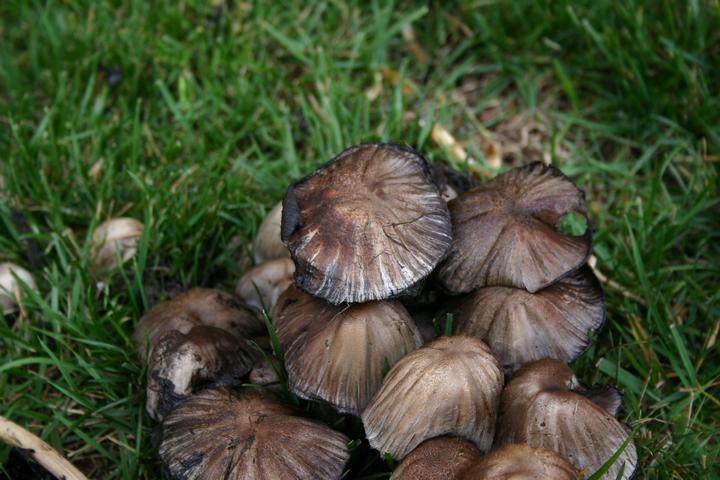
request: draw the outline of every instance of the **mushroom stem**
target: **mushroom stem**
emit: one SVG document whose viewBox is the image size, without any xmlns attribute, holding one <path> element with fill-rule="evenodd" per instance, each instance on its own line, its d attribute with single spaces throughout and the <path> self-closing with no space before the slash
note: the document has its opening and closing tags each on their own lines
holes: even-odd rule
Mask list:
<svg viewBox="0 0 720 480">
<path fill-rule="evenodd" d="M 27 452 L 50 473 L 59 479 L 72 480 L 87 480 L 87 477 L 83 474 L 66 459 L 44 441 L 29 431 L 0 415 L 0 440 L 12 446 L 23 450 Z"/>
</svg>

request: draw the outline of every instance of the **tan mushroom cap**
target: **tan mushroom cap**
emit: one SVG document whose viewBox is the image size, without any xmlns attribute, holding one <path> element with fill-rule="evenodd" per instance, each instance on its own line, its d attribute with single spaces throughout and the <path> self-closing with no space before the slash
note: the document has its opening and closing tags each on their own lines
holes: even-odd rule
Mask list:
<svg viewBox="0 0 720 480">
<path fill-rule="evenodd" d="M 129 217 L 120 217 L 110 219 L 100 224 L 93 233 L 92 238 L 91 260 L 94 267 L 99 270 L 108 270 L 118 266 L 118 255 L 121 263 L 125 263 L 136 254 L 138 242 L 142 236 L 144 227 L 141 221 Z"/>
<path fill-rule="evenodd" d="M 508 287 L 484 287 L 469 295 L 456 310 L 456 332 L 477 337 L 486 342 L 507 371 L 514 371 L 525 363 L 545 358 L 555 358 L 567 362 L 574 360 L 589 347 L 591 335 L 601 328 L 605 320 L 605 312 L 602 288 L 590 269 L 585 266 L 573 274 L 535 293 L 530 293 L 523 289 Z"/>
<path fill-rule="evenodd" d="M 255 239 L 253 249 L 254 263 L 259 264 L 267 261 L 290 256 L 288 249 L 284 244 L 281 237 L 282 202 L 278 202 L 267 214 L 259 226 Z"/>
<path fill-rule="evenodd" d="M 201 325 L 193 327 L 187 334 L 176 331 L 171 331 L 164 335 L 153 350 L 149 363 L 146 408 L 151 417 L 158 420 L 186 399 L 200 386 L 205 387 L 209 385 L 236 385 L 241 383 L 241 378 L 249 372 L 257 356 L 253 348 L 247 341 L 240 339 L 228 332 L 219 328 Z"/>
<path fill-rule="evenodd" d="M 266 331 L 264 323 L 257 317 L 256 313 L 243 305 L 233 296 L 220 290 L 203 288 L 194 288 L 168 301 L 154 306 L 143 316 L 137 326 L 133 336 L 140 360 L 144 363 L 146 352 L 146 339 L 150 352 L 165 333 L 175 330 L 186 335 L 193 326 L 203 325 L 216 327 L 227 331 L 241 338 L 248 338 L 254 335 L 259 335 Z"/>
<path fill-rule="evenodd" d="M 259 310 L 266 309 L 269 313 L 280 295 L 293 283 L 293 275 L 295 268 L 293 261 L 288 257 L 266 261 L 252 268 L 241 277 L 236 286 L 235 292 L 239 299 L 248 305 Z"/>
<path fill-rule="evenodd" d="M 422 441 L 441 435 L 453 435 L 471 440 L 483 451 L 489 450 L 493 440 L 498 403 L 503 382 L 503 375 L 499 364 L 485 344 L 477 338 L 465 336 L 454 336 L 438 338 L 402 358 L 388 373 L 381 388 L 363 413 L 362 418 L 368 440 L 371 446 L 382 453 L 389 452 L 397 459 L 402 459 Z"/>
<path fill-rule="evenodd" d="M 359 415 L 383 382 L 384 369 L 387 364 L 391 365 L 422 344 L 422 339 L 412 319 L 403 306 L 397 301 L 371 302 L 342 307 L 331 305 L 292 286 L 279 298 L 273 313 L 273 322 L 284 350 L 285 362 L 290 388 L 301 398 L 326 401 L 341 412 Z"/>
<path fill-rule="evenodd" d="M 497 439 L 498 444 L 524 443 L 532 447 L 552 449 L 568 459 L 573 466 L 589 475 L 595 472 L 619 450 L 628 438 L 629 430 L 601 405 L 608 405 L 608 398 L 617 398 L 613 394 L 596 395 L 602 401 L 600 406 L 576 391 L 581 391 L 579 384 L 570 368 L 558 360 L 547 359 L 530 363 L 516 372 L 503 392 Z M 617 460 L 601 478 L 605 480 L 615 479 L 624 467 L 623 480 L 632 476 L 637 464 L 637 455 L 634 443 L 630 441 Z"/>
<path fill-rule="evenodd" d="M 230 390 L 222 388 L 206 390 L 194 395 L 167 416 L 162 424 L 162 435 L 159 454 L 169 480 L 218 479 L 249 480 L 263 479 L 338 480 L 349 457 L 347 446 L 348 439 L 344 435 L 316 422 L 295 416 L 291 408 L 254 389 Z"/>
<path fill-rule="evenodd" d="M 405 458 L 392 473 L 390 480 L 458 480 L 466 469 L 481 456 L 480 450 L 470 441 L 454 437 L 437 437 L 423 442 L 409 454 Z"/>
<path fill-rule="evenodd" d="M 37 290 L 36 284 L 32 276 L 28 270 L 13 263 L 7 262 L 0 264 L 0 310 L 5 315 L 15 312 L 17 310 L 19 301 L 21 298 L 22 291 L 21 282 L 25 283 L 29 289 Z"/>
<path fill-rule="evenodd" d="M 580 475 L 568 462 L 554 451 L 541 448 L 532 448 L 526 445 L 518 444 L 509 444 L 501 447 L 483 456 L 465 470 L 459 480 L 580 480 Z"/>
<path fill-rule="evenodd" d="M 427 162 L 416 152 L 404 147 L 386 144 L 365 144 L 349 148 L 329 162 L 290 187 L 283 202 L 282 237 L 296 265 L 295 282 L 300 288 L 333 304 L 363 302 L 391 298 L 417 287 L 446 255 L 452 236 L 449 212 L 434 183 Z"/>
<path fill-rule="evenodd" d="M 587 218 L 584 195 L 575 185 L 556 168 L 537 162 L 510 171 L 461 195 L 449 203 L 454 232 L 453 243 L 447 259 L 438 269 L 438 277 L 442 285 L 452 293 L 462 293 L 486 286 L 510 286 L 535 292 L 551 284 L 582 265 L 589 254 L 591 246 L 591 235 L 589 227 L 583 236 L 571 236 L 562 233 L 556 228 L 565 214 L 576 213 Z"/>
</svg>

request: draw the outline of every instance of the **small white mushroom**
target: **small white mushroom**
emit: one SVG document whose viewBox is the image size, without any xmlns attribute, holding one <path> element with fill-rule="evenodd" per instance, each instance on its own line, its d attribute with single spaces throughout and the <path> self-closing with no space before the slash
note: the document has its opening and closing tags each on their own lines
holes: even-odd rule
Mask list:
<svg viewBox="0 0 720 480">
<path fill-rule="evenodd" d="M 21 282 L 25 284 L 32 289 L 36 291 L 37 287 L 30 273 L 25 269 L 15 264 L 7 262 L 0 264 L 0 308 L 5 315 L 12 313 L 16 311 L 21 300 L 22 290 Z"/>
<path fill-rule="evenodd" d="M 241 277 L 236 286 L 235 293 L 246 304 L 258 310 L 265 308 L 267 312 L 271 310 L 278 298 L 293 282 L 293 275 L 296 267 L 290 257 L 266 261 L 252 268 Z"/>
<path fill-rule="evenodd" d="M 138 242 L 143 233 L 143 224 L 135 219 L 127 217 L 121 217 L 104 221 L 94 232 L 92 238 L 91 260 L 94 267 L 99 270 L 109 270 L 118 266 L 118 256 L 121 264 L 127 262 L 136 254 Z"/>
<path fill-rule="evenodd" d="M 288 249 L 283 243 L 281 237 L 282 202 L 278 202 L 270 211 L 263 220 L 256 235 L 253 251 L 255 263 L 258 264 L 271 260 L 290 256 Z"/>
</svg>

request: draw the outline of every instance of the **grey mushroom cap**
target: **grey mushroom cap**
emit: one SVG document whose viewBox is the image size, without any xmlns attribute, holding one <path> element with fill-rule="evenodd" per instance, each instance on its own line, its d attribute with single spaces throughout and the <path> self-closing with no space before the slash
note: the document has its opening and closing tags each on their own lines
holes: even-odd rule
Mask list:
<svg viewBox="0 0 720 480">
<path fill-rule="evenodd" d="M 629 438 L 629 429 L 613 417 L 617 410 L 617 391 L 593 389 L 587 396 L 569 367 L 558 360 L 546 359 L 527 364 L 515 373 L 503 392 L 498 427 L 497 444 L 502 445 L 512 443 L 524 443 L 532 447 L 551 449 L 568 459 L 574 467 L 588 474 L 594 473 L 624 447 L 618 458 L 601 478 L 605 480 L 615 479 L 621 471 L 623 480 L 631 478 L 637 466 L 637 455 L 634 443 Z"/>
<path fill-rule="evenodd" d="M 269 313 L 279 297 L 293 282 L 293 276 L 295 269 L 294 263 L 290 258 L 286 257 L 266 261 L 252 268 L 241 277 L 236 286 L 235 292 L 239 299 L 248 305 L 260 311 L 264 309 Z"/>
<path fill-rule="evenodd" d="M 254 260 L 256 264 L 280 258 L 289 258 L 290 254 L 287 248 L 284 244 L 281 237 L 282 202 L 278 202 L 267 214 L 259 226 L 255 239 L 253 249 Z"/>
<path fill-rule="evenodd" d="M 499 364 L 486 345 L 477 338 L 465 336 L 452 336 L 438 338 L 402 358 L 388 373 L 380 389 L 362 414 L 362 418 L 368 440 L 371 446 L 382 453 L 389 452 L 396 459 L 401 459 L 423 441 L 437 436 L 446 435 L 458 436 L 473 441 L 480 450 L 487 451 L 492 445 L 499 398 L 503 383 L 503 375 Z"/>
<path fill-rule="evenodd" d="M 168 415 L 163 422 L 159 452 L 166 476 L 170 480 L 218 479 L 235 480 L 278 479 L 315 480 L 338 480 L 349 457 L 347 446 L 349 439 L 342 434 L 316 422 L 296 416 L 291 408 L 257 389 L 244 389 L 237 391 L 221 388 L 205 390 L 193 396 Z"/>
<path fill-rule="evenodd" d="M 605 311 L 602 288 L 589 267 L 585 266 L 573 274 L 535 293 L 512 287 L 484 287 L 472 293 L 455 309 L 455 331 L 462 334 L 476 336 L 486 342 L 507 371 L 512 372 L 525 363 L 546 358 L 554 358 L 567 362 L 574 360 L 590 346 L 590 337 L 601 328 L 605 320 Z"/>
<path fill-rule="evenodd" d="M 481 456 L 481 451 L 470 441 L 455 437 L 438 437 L 425 441 L 407 455 L 392 473 L 390 480 L 458 480 L 466 469 Z"/>
<path fill-rule="evenodd" d="M 565 459 L 552 450 L 541 448 L 533 448 L 523 444 L 507 444 L 479 458 L 465 470 L 459 480 L 551 480 L 580 480 L 580 476 L 577 470 Z"/>
<path fill-rule="evenodd" d="M 422 339 L 412 319 L 403 306 L 398 301 L 379 301 L 341 307 L 332 305 L 291 286 L 279 299 L 272 313 L 273 323 L 283 347 L 289 386 L 299 397 L 327 402 L 340 412 L 359 415 L 383 382 L 384 369 L 421 345 Z"/>
<path fill-rule="evenodd" d="M 537 162 L 510 171 L 461 195 L 449 203 L 454 233 L 452 246 L 447 258 L 438 269 L 438 278 L 443 287 L 453 294 L 465 293 L 486 286 L 503 286 L 520 288 L 535 292 L 550 285 L 584 264 L 591 250 L 591 228 L 580 236 L 566 235 L 557 229 L 565 214 L 575 213 L 587 219 L 584 193 L 556 168 Z"/>
<path fill-rule="evenodd" d="M 171 331 L 178 331 L 186 335 L 194 326 L 204 325 L 216 327 L 227 331 L 240 338 L 244 339 L 263 334 L 266 330 L 264 323 L 254 311 L 240 303 L 234 296 L 220 290 L 203 288 L 194 288 L 168 301 L 154 306 L 142 317 L 135 330 L 133 337 L 140 361 L 145 362 L 146 353 L 151 351 L 164 335 Z"/>
<path fill-rule="evenodd" d="M 310 175 L 291 185 L 283 201 L 282 236 L 296 265 L 295 282 L 298 287 L 333 304 L 356 303 L 393 298 L 418 287 L 444 257 L 451 244 L 452 232 L 448 209 L 432 179 L 429 167 L 424 158 L 411 149 L 390 144 L 364 144 L 349 148 Z"/>
<path fill-rule="evenodd" d="M 222 329 L 202 325 L 193 327 L 187 334 L 176 331 L 172 331 L 163 336 L 154 349 L 149 361 L 146 390 L 147 394 L 146 410 L 154 420 L 161 420 L 170 411 L 187 399 L 197 390 L 212 385 L 240 385 L 243 376 L 249 372 L 258 356 L 251 344 Z"/>
</svg>

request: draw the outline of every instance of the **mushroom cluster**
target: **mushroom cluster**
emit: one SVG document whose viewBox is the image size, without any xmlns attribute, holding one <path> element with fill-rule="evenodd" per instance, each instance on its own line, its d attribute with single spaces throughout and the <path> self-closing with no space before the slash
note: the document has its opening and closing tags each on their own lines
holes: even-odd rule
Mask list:
<svg viewBox="0 0 720 480">
<path fill-rule="evenodd" d="M 375 143 L 352 146 L 293 185 L 262 222 L 253 246 L 256 265 L 238 281 L 234 296 L 217 290 L 194 289 L 150 310 L 139 322 L 135 335 L 140 360 L 147 363 L 147 410 L 160 422 L 159 453 L 167 478 L 341 478 L 352 446 L 361 443 L 399 462 L 392 480 L 538 478 L 580 479 L 604 468 L 603 479 L 631 477 L 636 469 L 637 455 L 627 427 L 615 418 L 623 402 L 620 393 L 611 387 L 584 388 L 567 365 L 586 350 L 606 319 L 602 287 L 585 263 L 592 247 L 584 194 L 556 168 L 538 162 L 517 168 L 482 184 L 428 162 L 417 151 L 397 145 Z M 566 233 L 560 226 L 569 214 L 583 219 L 587 226 L 581 235 Z M 306 405 L 304 416 L 296 407 Z"/>
</svg>

